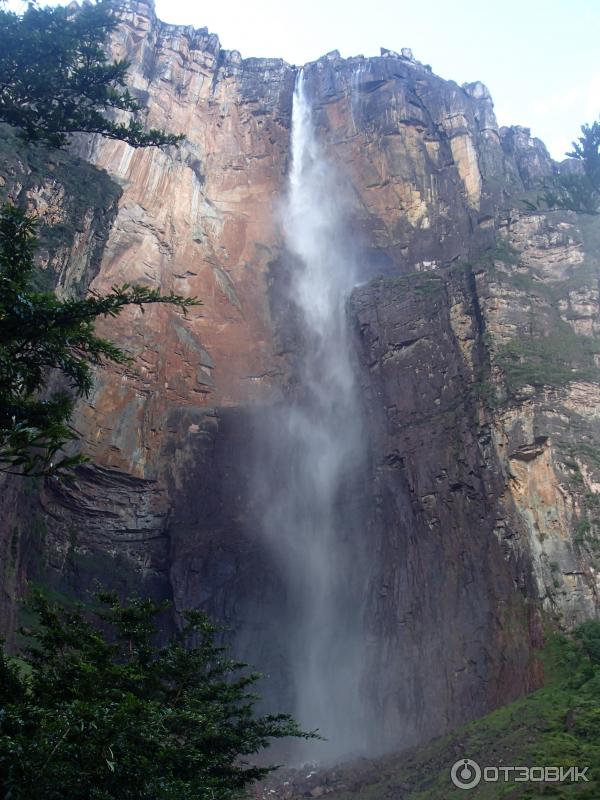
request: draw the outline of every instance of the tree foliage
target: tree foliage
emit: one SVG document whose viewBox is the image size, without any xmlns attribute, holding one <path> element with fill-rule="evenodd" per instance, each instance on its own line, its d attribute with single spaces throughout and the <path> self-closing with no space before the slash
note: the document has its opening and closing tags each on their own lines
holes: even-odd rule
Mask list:
<svg viewBox="0 0 600 800">
<path fill-rule="evenodd" d="M 16 660 L 0 653 L 0 782 L 4 797 L 19 800 L 183 800 L 199 799 L 226 800 L 274 768 L 253 766 L 245 759 L 265 749 L 273 738 L 313 736 L 302 732 L 288 715 L 255 716 L 253 686 L 259 676 L 243 672 L 244 665 L 231 660 L 215 642 L 216 630 L 199 611 L 186 612 L 184 628 L 162 647 L 154 646 L 155 626 L 162 608 L 148 600 L 135 599 L 124 605 L 111 593 L 98 594 L 91 622 L 79 606 L 69 610 L 50 603 L 40 592 L 35 592 L 31 604 L 39 621 L 27 648 Z"/>
<path fill-rule="evenodd" d="M 584 124 L 581 128 L 582 136 L 572 143 L 573 150 L 565 154 L 577 162 L 574 169 L 564 168 L 552 180 L 547 182 L 537 202 L 550 209 L 570 210 L 581 213 L 592 214 L 600 214 L 600 122 L 595 122 L 590 125 Z"/>
<path fill-rule="evenodd" d="M 32 220 L 9 204 L 0 211 L 0 471 L 34 475 L 63 474 L 85 459 L 80 456 L 68 456 L 60 452 L 66 443 L 77 438 L 69 425 L 73 404 L 72 392 L 47 390 L 47 380 L 55 378 L 57 369 L 79 396 L 89 394 L 92 380 L 91 367 L 109 362 L 126 363 L 125 354 L 109 341 L 94 335 L 94 322 L 98 316 L 116 316 L 124 306 L 159 302 L 175 304 L 184 310 L 194 302 L 172 295 L 165 296 L 145 287 L 119 286 L 105 297 L 93 296 L 84 300 L 59 301 L 53 294 L 36 292 L 32 283 L 35 228 Z M 134 113 L 142 110 L 126 88 L 127 61 L 109 61 L 106 54 L 107 38 L 118 22 L 109 0 L 96 0 L 74 10 L 68 7 L 42 7 L 31 1 L 22 15 L 8 11 L 0 1 L 0 120 L 17 127 L 29 142 L 41 141 L 56 147 L 64 146 L 73 132 L 96 133 L 124 141 L 135 147 L 174 144 L 183 138 L 157 130 L 144 131 L 142 124 L 132 117 L 127 125 L 108 118 L 105 112 L 124 111 Z"/>
<path fill-rule="evenodd" d="M 143 109 L 126 88 L 126 74 L 129 64 L 124 60 L 110 61 L 106 54 L 107 39 L 117 22 L 110 0 L 98 0 L 94 3 L 86 2 L 76 12 L 68 7 L 41 7 L 36 3 L 29 3 L 26 11 L 20 15 L 0 7 L 0 120 L 19 128 L 29 141 L 42 140 L 54 146 L 64 146 L 70 134 L 78 132 L 95 133 L 125 141 L 133 147 L 176 144 L 183 137 L 155 129 L 145 131 L 140 121 L 132 116 L 127 124 L 110 119 L 105 113 L 126 111 L 135 114 Z"/>
<path fill-rule="evenodd" d="M 588 620 L 580 625 L 575 632 L 575 637 L 581 641 L 584 650 L 592 663 L 600 667 L 600 620 Z"/>
<path fill-rule="evenodd" d="M 39 292 L 33 288 L 35 235 L 35 222 L 20 210 L 7 204 L 0 212 L 0 471 L 18 472 L 30 475 L 62 474 L 84 460 L 81 455 L 71 456 L 59 453 L 66 443 L 78 438 L 69 426 L 75 396 L 87 396 L 92 388 L 92 368 L 110 362 L 124 364 L 129 360 L 123 351 L 107 340 L 96 336 L 93 324 L 99 316 L 117 316 L 126 305 L 138 305 L 142 310 L 147 303 L 168 303 L 184 311 L 199 302 L 172 294 L 164 295 L 153 289 L 128 285 L 116 286 L 105 296 L 93 295 L 85 299 L 59 300 L 53 293 Z M 69 390 L 49 392 L 48 381 L 58 375 L 65 379 Z"/>
</svg>

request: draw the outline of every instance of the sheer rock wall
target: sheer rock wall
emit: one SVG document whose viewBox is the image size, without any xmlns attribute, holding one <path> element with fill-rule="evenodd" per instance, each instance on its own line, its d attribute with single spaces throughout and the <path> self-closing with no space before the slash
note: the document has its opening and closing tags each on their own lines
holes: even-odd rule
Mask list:
<svg viewBox="0 0 600 800">
<path fill-rule="evenodd" d="M 523 212 L 521 202 L 554 167 L 543 145 L 523 128 L 498 128 L 488 91 L 479 81 L 462 87 L 438 77 L 411 56 L 382 51 L 382 57 L 342 59 L 335 51 L 304 68 L 320 134 L 351 201 L 351 227 L 360 256 L 363 276 L 348 305 L 369 432 L 370 482 L 363 488 L 374 554 L 367 590 L 369 691 L 383 712 L 386 746 L 415 743 L 533 688 L 542 677 L 534 656 L 545 615 L 566 626 L 598 613 L 599 495 L 600 491 L 598 226 L 569 214 Z M 70 486 L 49 482 L 30 488 L 5 480 L 2 501 L 5 586 L 2 615 L 7 630 L 15 627 L 14 598 L 28 576 L 45 581 L 60 593 L 83 595 L 93 580 L 173 599 L 177 610 L 198 605 L 229 626 L 241 653 L 270 673 L 273 701 L 286 699 L 285 672 L 276 644 L 261 640 L 261 619 L 276 613 L 279 582 L 256 537 L 250 468 L 252 446 L 273 406 L 295 389 L 295 358 L 301 345 L 286 291 L 289 262 L 283 253 L 281 206 L 289 160 L 292 95 L 297 69 L 278 59 L 243 59 L 207 31 L 163 24 L 147 0 L 125 0 L 113 45 L 115 55 L 131 59 L 131 86 L 148 109 L 147 123 L 187 135 L 181 148 L 134 150 L 120 142 L 81 138 L 76 153 L 107 171 L 122 196 L 82 217 L 96 220 L 49 258 L 65 293 L 135 281 L 203 299 L 186 317 L 166 306 L 132 309 L 98 328 L 136 357 L 135 367 L 101 370 L 89 403 L 80 404 L 75 422 L 92 461 Z M 64 203 L 64 196 L 42 181 L 30 195 L 37 209 Z M 101 258 L 77 257 L 101 245 Z"/>
</svg>

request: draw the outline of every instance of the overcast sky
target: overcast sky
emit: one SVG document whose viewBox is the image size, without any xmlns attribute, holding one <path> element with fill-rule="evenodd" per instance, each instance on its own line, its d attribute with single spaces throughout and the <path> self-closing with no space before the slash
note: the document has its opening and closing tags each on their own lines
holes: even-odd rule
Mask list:
<svg viewBox="0 0 600 800">
<path fill-rule="evenodd" d="M 218 34 L 224 48 L 239 50 L 243 56 L 275 56 L 300 65 L 336 48 L 344 55 L 378 55 L 380 46 L 395 50 L 410 46 L 418 60 L 431 65 L 435 73 L 458 82 L 481 80 L 490 88 L 500 124 L 519 124 L 531 128 L 533 135 L 543 138 L 554 158 L 560 159 L 579 130 L 580 123 L 596 120 L 600 113 L 600 60 L 597 55 L 600 30 L 600 0 L 503 0 L 494 3 L 477 0 L 302 0 L 155 0 L 158 16 L 168 22 L 205 27 Z"/>
</svg>

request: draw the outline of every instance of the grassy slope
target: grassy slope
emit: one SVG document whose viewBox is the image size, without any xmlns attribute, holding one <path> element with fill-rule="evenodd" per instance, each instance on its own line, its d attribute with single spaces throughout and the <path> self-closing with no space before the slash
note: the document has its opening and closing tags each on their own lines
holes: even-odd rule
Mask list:
<svg viewBox="0 0 600 800">
<path fill-rule="evenodd" d="M 311 780 L 312 787 L 322 787 L 324 796 L 333 800 L 450 800 L 461 798 L 536 798 L 540 796 L 581 800 L 600 800 L 600 657 L 593 663 L 578 643 L 554 636 L 544 652 L 547 682 L 545 687 L 530 695 L 427 745 L 398 755 L 354 762 L 320 774 Z M 589 783 L 545 785 L 516 783 L 482 784 L 477 788 L 469 791 L 455 788 L 450 781 L 450 766 L 461 757 L 474 759 L 482 766 L 588 766 Z M 293 778 L 291 782 L 296 790 L 292 796 L 310 793 L 310 786 L 299 786 Z M 600 650 L 600 623 L 595 623 L 598 646 Z M 276 789 L 270 797 L 287 796 Z"/>
</svg>

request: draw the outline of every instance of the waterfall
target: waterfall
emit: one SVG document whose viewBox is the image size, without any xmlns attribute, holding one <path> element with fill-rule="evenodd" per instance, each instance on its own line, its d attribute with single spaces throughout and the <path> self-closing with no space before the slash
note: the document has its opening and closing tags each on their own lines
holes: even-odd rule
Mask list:
<svg viewBox="0 0 600 800">
<path fill-rule="evenodd" d="M 275 478 L 265 497 L 261 528 L 285 586 L 286 608 L 280 641 L 284 642 L 293 692 L 293 714 L 306 729 L 318 729 L 328 741 L 303 743 L 295 758 L 329 761 L 364 752 L 367 745 L 361 686 L 364 668 L 363 603 L 367 559 L 365 533 L 359 501 L 365 448 L 346 308 L 357 273 L 345 199 L 348 195 L 317 139 L 304 73 L 300 72 L 294 90 L 292 124 L 292 160 L 282 218 L 291 272 L 289 299 L 295 310 L 300 355 L 293 395 L 271 420 L 275 430 L 265 457 Z"/>
</svg>

